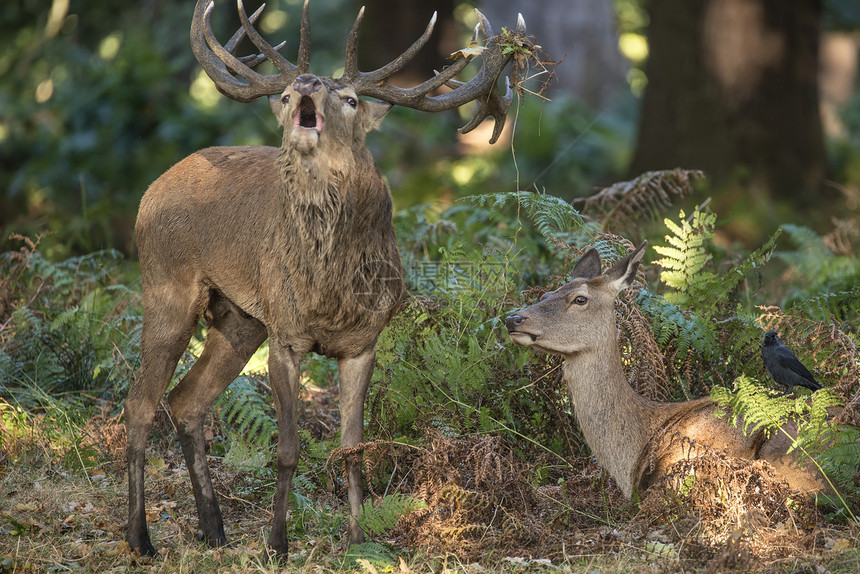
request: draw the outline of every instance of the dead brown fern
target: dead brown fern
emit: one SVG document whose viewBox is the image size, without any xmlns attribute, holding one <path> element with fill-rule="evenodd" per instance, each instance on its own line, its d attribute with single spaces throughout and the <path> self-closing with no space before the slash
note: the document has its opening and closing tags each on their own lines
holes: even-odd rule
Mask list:
<svg viewBox="0 0 860 574">
<path fill-rule="evenodd" d="M 700 542 L 711 544 L 724 544 L 738 528 L 754 531 L 781 523 L 791 523 L 798 529 L 814 528 L 817 518 L 812 499 L 790 488 L 784 478 L 775 471 L 770 464 L 762 460 L 748 460 L 729 457 L 718 451 L 704 450 L 698 456 L 677 462 L 645 493 L 641 507 L 646 516 L 656 523 L 663 523 L 685 517 L 691 517 L 705 526 L 696 532 Z"/>
<path fill-rule="evenodd" d="M 694 181 L 705 177 L 702 171 L 676 168 L 672 170 L 656 171 L 647 172 L 632 180 L 617 183 L 588 197 L 575 200 L 579 205 L 580 210 L 600 222 L 601 230 L 629 228 L 639 218 L 644 217 L 650 220 L 657 219 L 664 209 L 672 204 L 672 196 L 681 197 L 692 193 Z"/>
<path fill-rule="evenodd" d="M 531 469 L 514 455 L 499 436 L 470 436 L 454 438 L 434 431 L 427 451 L 410 453 L 404 463 L 411 471 L 412 494 L 427 503 L 427 508 L 415 511 L 401 518 L 391 534 L 399 544 L 410 547 L 423 547 L 433 552 L 456 553 L 462 559 L 474 559 L 490 548 L 531 548 L 535 550 L 546 542 L 547 530 L 536 511 L 539 507 L 535 490 L 530 483 Z"/>
<path fill-rule="evenodd" d="M 823 237 L 824 242 L 829 249 L 838 255 L 851 256 L 855 255 L 855 248 L 860 245 L 860 215 L 849 219 L 832 219 L 833 230 Z"/>
<path fill-rule="evenodd" d="M 633 290 L 627 290 L 617 298 L 616 313 L 620 328 L 618 343 L 627 380 L 638 393 L 652 400 L 665 400 L 672 396 L 672 385 L 667 372 L 667 362 L 653 333 L 649 320 L 635 301 L 636 295 Z"/>
</svg>

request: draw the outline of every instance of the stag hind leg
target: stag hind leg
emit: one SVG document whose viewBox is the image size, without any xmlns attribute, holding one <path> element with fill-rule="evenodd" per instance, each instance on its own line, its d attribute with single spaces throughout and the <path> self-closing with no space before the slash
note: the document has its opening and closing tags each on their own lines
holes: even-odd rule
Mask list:
<svg viewBox="0 0 860 574">
<path fill-rule="evenodd" d="M 209 305 L 210 319 L 204 349 L 192 368 L 169 395 L 169 403 L 175 420 L 180 442 L 192 484 L 198 515 L 199 525 L 198 538 L 213 546 L 219 546 L 226 543 L 222 516 L 213 488 L 206 457 L 203 424 L 213 402 L 239 374 L 251 356 L 266 338 L 266 330 L 262 323 L 246 315 L 231 302 L 216 293 L 212 295 Z"/>
<path fill-rule="evenodd" d="M 143 555 L 154 555 L 156 551 L 151 542 L 146 525 L 144 486 L 145 450 L 158 405 L 172 377 L 179 359 L 186 348 L 196 326 L 200 312 L 205 304 L 205 294 L 191 290 L 183 293 L 165 294 L 154 289 L 150 293 L 145 290 L 143 306 L 143 323 L 141 337 L 141 363 L 124 405 L 124 413 L 127 432 L 127 453 L 129 484 L 129 518 L 127 532 L 127 540 L 131 548 Z"/>
</svg>

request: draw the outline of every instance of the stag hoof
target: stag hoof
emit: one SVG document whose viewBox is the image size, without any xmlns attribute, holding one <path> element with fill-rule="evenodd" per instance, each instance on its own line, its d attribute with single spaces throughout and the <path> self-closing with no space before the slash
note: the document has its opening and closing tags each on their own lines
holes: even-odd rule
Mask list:
<svg viewBox="0 0 860 574">
<path fill-rule="evenodd" d="M 198 530 L 195 537 L 198 542 L 204 542 L 212 548 L 224 546 L 228 543 L 225 535 L 222 531 L 212 535 L 208 535 L 201 530 Z"/>
<path fill-rule="evenodd" d="M 146 556 L 153 557 L 158 555 L 147 534 L 141 540 L 128 540 L 128 544 L 132 550 L 140 554 L 140 556 Z"/>
<path fill-rule="evenodd" d="M 283 547 L 275 548 L 268 542 L 264 548 L 262 558 L 265 563 L 273 563 L 282 567 L 286 565 L 288 561 L 288 554 L 286 541 L 284 541 Z"/>
</svg>

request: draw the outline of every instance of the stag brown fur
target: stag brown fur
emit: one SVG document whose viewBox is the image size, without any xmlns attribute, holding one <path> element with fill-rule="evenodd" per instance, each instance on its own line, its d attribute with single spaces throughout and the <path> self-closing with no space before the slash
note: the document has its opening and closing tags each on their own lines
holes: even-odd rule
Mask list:
<svg viewBox="0 0 860 574">
<path fill-rule="evenodd" d="M 301 98 L 290 86 L 295 104 L 284 106 L 280 116 L 285 128 L 283 147 L 225 147 L 204 149 L 181 161 L 150 186 L 141 203 L 136 228 L 144 295 L 144 318 L 141 345 L 141 367 L 125 405 L 129 440 L 130 486 L 135 496 L 143 493 L 133 478 L 142 478 L 141 457 L 156 406 L 200 318 L 206 315 L 208 327 L 205 349 L 195 365 L 170 394 L 169 403 L 192 480 L 203 539 L 218 545 L 226 541 L 206 462 L 202 424 L 213 400 L 231 383 L 260 344 L 269 337 L 269 371 L 279 424 L 278 471 L 288 479 L 278 488 L 269 547 L 286 553 L 285 525 L 290 478 L 299 457 L 295 415 L 301 357 L 311 350 L 339 359 L 342 444 L 349 447 L 361 441 L 363 400 L 373 365 L 375 340 L 389 319 L 400 296 L 400 260 L 395 241 L 389 193 L 364 144 L 365 133 L 380 122 L 390 105 L 361 101 L 355 110 L 344 99 L 344 90 L 321 89 L 313 94 L 326 126 L 319 134 L 310 134 L 288 121 Z M 356 516 L 361 498 L 360 466 L 350 466 L 350 501 Z M 130 522 L 130 539 L 146 552 L 146 542 Z M 131 518 L 144 516 L 142 499 L 132 501 Z M 376 293 L 378 301 L 362 300 L 358 293 Z M 366 270 L 384 272 L 368 278 Z"/>
<path fill-rule="evenodd" d="M 742 421 L 735 427 L 715 414 L 716 405 L 708 398 L 678 403 L 664 403 L 648 400 L 634 391 L 626 380 L 616 338 L 614 303 L 617 293 L 631 285 L 646 248 L 645 243 L 602 274 L 601 261 L 596 249 L 588 251 L 575 265 L 571 282 L 543 296 L 541 301 L 508 317 L 506 323 L 512 342 L 540 351 L 564 356 L 563 374 L 577 421 L 587 443 L 598 461 L 610 474 L 627 498 L 635 490 L 640 493 L 662 476 L 673 463 L 693 456 L 702 449 L 716 449 L 738 458 L 767 460 L 795 488 L 809 492 L 826 490 L 824 479 L 809 464 L 802 467 L 787 451 L 792 441 L 785 433 L 777 432 L 768 437 L 761 430 L 744 436 Z M 796 430 L 790 422 L 783 429 L 794 437 Z"/>
<path fill-rule="evenodd" d="M 338 359 L 342 447 L 351 447 L 363 441 L 363 404 L 374 365 L 376 340 L 395 310 L 404 286 L 392 221 L 392 207 L 388 190 L 365 145 L 366 134 L 377 127 L 394 102 L 433 112 L 452 108 L 476 98 L 481 101 L 475 123 L 494 114 L 499 132 L 511 97 L 495 94 L 496 79 L 508 61 L 481 15 L 488 42 L 484 64 L 476 76 L 441 96 L 427 96 L 466 65 L 463 60 L 414 90 L 392 87 L 386 78 L 407 64 L 431 34 L 435 15 L 423 36 L 396 61 L 373 72 L 358 72 L 355 51 L 361 12 L 349 37 L 344 77 L 335 79 L 307 74 L 310 47 L 307 1 L 304 8 L 297 67 L 286 61 L 252 27 L 261 10 L 248 17 L 239 1 L 242 29 L 223 47 L 214 38 L 209 21 L 213 5 L 198 1 L 191 31 L 193 52 L 220 91 L 241 102 L 268 95 L 283 130 L 282 147 L 212 147 L 196 153 L 176 164 L 149 187 L 141 202 L 136 227 L 143 291 L 143 319 L 140 367 L 125 404 L 129 482 L 129 519 L 127 537 L 130 547 L 144 554 L 155 554 L 146 525 L 144 486 L 145 447 L 158 405 L 201 317 L 209 323 L 204 350 L 193 366 L 171 392 L 168 401 L 192 483 L 199 519 L 199 537 L 215 546 L 227 542 L 206 459 L 203 422 L 215 398 L 228 387 L 263 341 L 269 339 L 269 376 L 278 423 L 277 464 L 278 478 L 268 548 L 280 557 L 287 554 L 286 520 L 292 479 L 299 455 L 296 414 L 301 358 L 311 350 Z M 362 503 L 361 454 L 347 457 L 350 542 L 360 542 L 365 537 L 356 520 Z M 245 34 L 263 54 L 237 59 L 232 52 Z M 280 72 L 274 76 L 262 76 L 251 69 L 269 58 Z M 382 102 L 358 100 L 367 94 L 386 100 Z"/>
</svg>

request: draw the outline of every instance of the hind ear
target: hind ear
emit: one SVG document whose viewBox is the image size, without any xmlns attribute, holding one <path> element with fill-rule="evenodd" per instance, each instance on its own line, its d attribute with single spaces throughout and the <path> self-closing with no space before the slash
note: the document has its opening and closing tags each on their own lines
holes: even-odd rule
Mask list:
<svg viewBox="0 0 860 574">
<path fill-rule="evenodd" d="M 577 262 L 574 267 L 572 275 L 575 278 L 591 279 L 599 275 L 601 271 L 601 259 L 597 250 L 592 248 L 581 257 Z"/>
<path fill-rule="evenodd" d="M 647 245 L 647 241 L 643 241 L 641 245 L 618 262 L 603 275 L 616 292 L 616 293 L 630 286 L 635 278 L 636 272 L 641 261 L 644 256 Z"/>
</svg>

